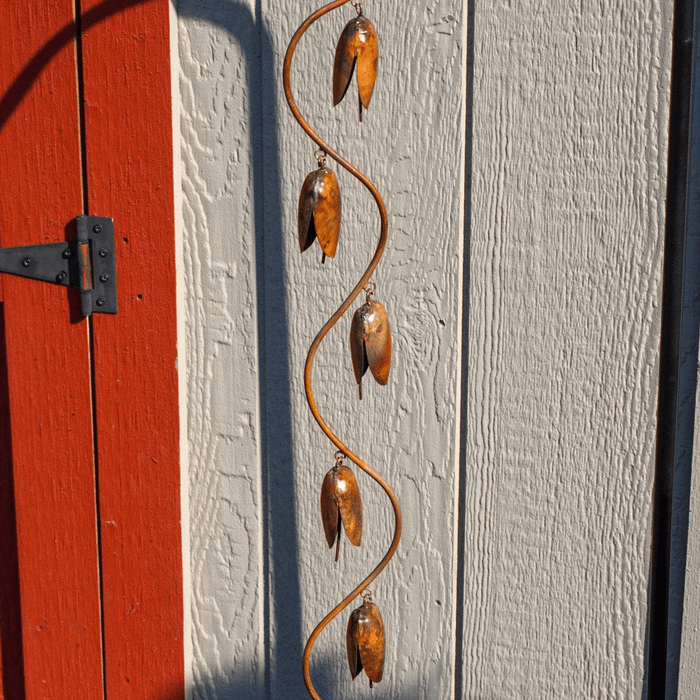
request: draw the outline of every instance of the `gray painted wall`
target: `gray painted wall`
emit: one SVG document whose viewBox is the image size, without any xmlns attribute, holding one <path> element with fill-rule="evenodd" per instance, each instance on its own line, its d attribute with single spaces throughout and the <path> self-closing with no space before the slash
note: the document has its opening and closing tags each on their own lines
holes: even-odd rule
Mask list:
<svg viewBox="0 0 700 700">
<path fill-rule="evenodd" d="M 375 279 L 394 331 L 394 364 L 389 387 L 366 383 L 366 399 L 357 402 L 347 342 L 349 318 L 332 333 L 319 353 L 314 382 L 321 410 L 340 434 L 394 484 L 405 511 L 405 533 L 398 555 L 374 590 L 389 633 L 386 680 L 370 692 L 365 682 L 348 680 L 344 644 L 345 619 L 332 624 L 316 645 L 311 672 L 323 697 L 424 698 L 638 698 L 642 695 L 654 444 L 672 13 L 672 0 L 474 2 L 469 23 L 466 0 L 366 1 L 365 12 L 376 24 L 380 39 L 380 78 L 363 126 L 356 121 L 354 102 L 331 108 L 330 81 L 335 41 L 354 11 L 345 7 L 315 25 L 299 47 L 293 78 L 299 107 L 316 128 L 374 180 L 383 192 L 390 216 L 390 244 Z M 189 426 L 194 698 L 307 698 L 299 671 L 302 646 L 317 621 L 374 566 L 389 542 L 392 525 L 388 501 L 365 477 L 359 477 L 366 517 L 366 539 L 359 551 L 345 543 L 337 568 L 325 546 L 318 511 L 319 488 L 334 453 L 305 408 L 302 362 L 316 332 L 358 279 L 374 248 L 379 226 L 370 197 L 342 173 L 343 229 L 337 258 L 321 267 L 317 250 L 299 255 L 295 226 L 299 188 L 314 164 L 313 146 L 289 115 L 281 91 L 281 64 L 287 41 L 316 3 L 269 0 L 179 0 Z"/>
</svg>

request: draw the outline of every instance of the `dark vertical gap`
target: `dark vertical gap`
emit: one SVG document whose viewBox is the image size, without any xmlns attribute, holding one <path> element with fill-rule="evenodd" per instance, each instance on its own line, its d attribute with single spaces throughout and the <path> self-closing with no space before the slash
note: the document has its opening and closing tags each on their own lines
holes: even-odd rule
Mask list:
<svg viewBox="0 0 700 700">
<path fill-rule="evenodd" d="M 468 396 L 470 280 L 471 204 L 472 180 L 474 40 L 474 0 L 468 0 L 467 7 L 466 66 L 465 115 L 465 163 L 464 206 L 463 274 L 462 297 L 461 380 L 458 492 L 456 618 L 455 627 L 455 699 L 464 697 L 464 593 L 466 529 L 467 438 L 468 432 L 467 416 Z"/>
<path fill-rule="evenodd" d="M 104 594 L 102 560 L 101 526 L 99 492 L 98 443 L 96 389 L 94 355 L 94 328 L 92 316 L 86 319 L 88 336 L 89 366 L 91 390 L 93 462 L 94 466 L 96 530 L 98 580 L 99 590 L 101 635 L 103 698 L 107 698 L 106 675 L 105 632 L 104 627 Z M 83 30 L 82 21 L 81 0 L 75 0 L 75 31 L 77 70 L 78 100 L 81 158 L 81 174 L 83 201 L 83 214 L 90 215 L 89 202 L 85 103 L 83 48 L 82 36 Z"/>
<path fill-rule="evenodd" d="M 9 392 L 5 336 L 4 313 L 4 304 L 0 302 L 0 571 L 2 571 L 2 581 L 0 585 L 0 665 L 2 672 L 0 683 L 0 694 L 8 700 L 23 700 L 25 695 L 19 566 L 13 472 Z"/>
<path fill-rule="evenodd" d="M 676 446 L 681 347 L 687 197 L 694 10 L 694 0 L 675 0 L 674 15 L 669 131 L 669 145 L 661 325 L 655 483 L 654 487 L 647 670 L 649 700 L 665 700 L 667 679 L 673 490 L 676 459 Z"/>
<path fill-rule="evenodd" d="M 698 375 L 698 332 L 700 328 L 700 202 L 697 196 L 700 174 L 700 100 L 697 68 L 700 62 L 697 43 L 693 50 L 693 80 L 690 114 L 690 146 L 688 166 L 688 197 L 686 219 L 686 240 L 684 278 L 684 297 L 679 388 L 676 457 L 673 496 L 673 532 L 672 536 L 668 648 L 667 695 L 672 700 L 678 695 L 689 523 L 693 450 L 696 408 L 695 398 Z M 700 28 L 700 13 L 696 12 L 694 19 L 696 37 Z"/>
<path fill-rule="evenodd" d="M 81 0 L 74 0 L 75 31 L 77 74 L 78 102 L 79 112 L 80 147 L 81 151 L 81 173 L 83 204 L 83 214 L 89 214 L 88 205 L 87 148 L 85 135 L 86 133 L 84 89 L 84 78 L 82 36 L 82 23 Z"/>
<path fill-rule="evenodd" d="M 107 665 L 105 643 L 104 612 L 104 595 L 102 557 L 101 526 L 99 490 L 98 445 L 97 414 L 97 404 L 95 374 L 94 351 L 95 344 L 94 337 L 94 327 L 92 318 L 88 318 L 89 348 L 92 414 L 93 448 L 95 492 L 96 534 L 98 562 L 98 574 L 100 609 L 102 664 L 103 698 L 107 698 L 107 682 L 106 673 Z"/>
</svg>

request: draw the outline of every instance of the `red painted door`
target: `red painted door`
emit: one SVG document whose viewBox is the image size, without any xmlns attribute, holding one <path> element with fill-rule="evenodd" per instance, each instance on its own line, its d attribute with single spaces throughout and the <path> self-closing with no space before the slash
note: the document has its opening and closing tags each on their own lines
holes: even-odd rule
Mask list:
<svg viewBox="0 0 700 700">
<path fill-rule="evenodd" d="M 115 224 L 119 314 L 81 318 L 77 291 L 7 275 L 0 280 L 0 698 L 15 700 L 48 698 L 173 699 L 184 696 L 183 611 L 175 271 L 173 152 L 169 15 L 168 0 L 83 0 L 76 18 L 74 0 L 4 0 L 0 78 L 0 148 L 4 187 L 0 188 L 0 246 L 18 246 L 74 239 L 74 217 L 81 213 L 113 217 Z"/>
</svg>

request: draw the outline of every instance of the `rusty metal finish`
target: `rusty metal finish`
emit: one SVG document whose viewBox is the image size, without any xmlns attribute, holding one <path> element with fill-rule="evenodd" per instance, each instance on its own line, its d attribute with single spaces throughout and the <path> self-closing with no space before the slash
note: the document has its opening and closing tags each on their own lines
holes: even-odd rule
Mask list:
<svg viewBox="0 0 700 700">
<path fill-rule="evenodd" d="M 368 368 L 377 382 L 381 385 L 387 385 L 391 363 L 391 333 L 386 310 L 381 304 L 371 299 L 368 293 L 368 299 L 354 314 L 351 326 L 350 337 L 351 356 L 356 380 L 359 390 L 359 398 L 362 399 L 362 379 Z"/>
<path fill-rule="evenodd" d="M 320 621 L 310 636 L 303 653 L 302 666 L 306 687 L 314 700 L 323 700 L 315 689 L 311 680 L 309 667 L 311 651 L 317 638 L 324 628 L 341 612 L 373 581 L 378 577 L 394 555 L 400 541 L 402 526 L 401 509 L 395 493 L 383 478 L 340 440 L 320 414 L 313 394 L 311 378 L 314 359 L 320 343 L 357 298 L 370 279 L 382 256 L 387 241 L 388 229 L 387 211 L 380 193 L 368 177 L 328 145 L 310 126 L 298 109 L 291 88 L 291 64 L 297 45 L 304 34 L 316 20 L 335 9 L 347 4 L 350 0 L 333 0 L 310 15 L 300 26 L 292 38 L 288 47 L 283 66 L 283 83 L 285 95 L 293 116 L 311 139 L 329 156 L 364 184 L 376 202 L 379 211 L 380 229 L 377 248 L 367 268 L 350 294 L 321 329 L 312 343 L 307 356 L 304 372 L 305 391 L 310 410 L 321 429 L 335 446 L 382 487 L 390 501 L 395 515 L 394 535 L 389 549 L 374 570 Z"/>
<path fill-rule="evenodd" d="M 78 247 L 81 263 L 79 267 L 81 277 L 80 282 L 81 285 L 80 290 L 89 290 L 93 289 L 92 257 L 90 253 L 90 243 L 86 242 L 79 242 Z"/>
<path fill-rule="evenodd" d="M 307 251 L 316 237 L 325 256 L 335 258 L 340 230 L 341 214 L 341 202 L 339 185 L 335 174 L 329 168 L 321 167 L 308 175 L 303 184 L 299 199 L 298 216 L 298 225 L 299 241 L 301 252 Z"/>
<path fill-rule="evenodd" d="M 344 97 L 347 92 L 355 67 L 357 71 L 357 79 L 359 98 L 359 117 L 362 121 L 362 107 L 368 108 L 373 92 L 377 74 L 378 50 L 378 42 L 375 27 L 368 19 L 361 15 L 347 23 L 337 44 L 335 56 L 333 76 L 333 105 L 336 106 Z"/>
<path fill-rule="evenodd" d="M 378 607 L 366 597 L 362 605 L 351 613 L 348 624 L 346 638 L 348 661 L 353 681 L 363 669 L 370 681 L 370 686 L 382 680 L 385 657 L 385 632 L 382 618 Z"/>
<path fill-rule="evenodd" d="M 356 546 L 360 546 L 362 534 L 362 508 L 358 484 L 351 469 L 345 465 L 338 463 L 325 475 L 321 491 L 321 512 L 324 531 L 329 548 L 332 548 L 335 542 L 339 546 L 341 534 L 341 523 L 344 528 L 349 541 Z M 337 546 L 335 560 L 338 561 L 338 548 Z"/>
</svg>

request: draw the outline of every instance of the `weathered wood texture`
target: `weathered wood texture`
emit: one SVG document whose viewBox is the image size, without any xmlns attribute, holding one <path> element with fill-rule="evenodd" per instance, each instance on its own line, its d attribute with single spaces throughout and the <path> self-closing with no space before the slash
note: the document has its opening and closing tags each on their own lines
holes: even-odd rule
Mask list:
<svg viewBox="0 0 700 700">
<path fill-rule="evenodd" d="M 464 602 L 464 698 L 639 698 L 642 690 L 655 433 L 661 256 L 663 238 L 672 2 L 621 0 L 612 3 L 508 2 L 475 5 L 471 242 Z"/>
<path fill-rule="evenodd" d="M 80 319 L 78 294 L 61 287 L 8 276 L 3 280 L 9 403 L 12 437 L 12 463 L 17 524 L 17 545 L 26 699 L 62 697 L 68 687 L 73 698 L 100 699 L 103 689 L 90 374 L 87 323 Z M 74 16 L 74 0 L 44 3 L 10 0 L 3 3 L 2 64 L 0 68 L 2 183 L 0 191 L 0 245 L 11 246 L 63 241 L 76 235 L 66 224 L 83 211 Z"/>
<path fill-rule="evenodd" d="M 337 257 L 322 266 L 317 245 L 301 257 L 297 244 L 296 209 L 303 178 L 316 166 L 313 146 L 289 115 L 281 90 L 281 65 L 287 41 L 317 3 L 265 0 L 257 17 L 254 3 L 180 2 L 184 174 L 188 313 L 193 602 L 196 697 L 304 698 L 300 662 L 304 641 L 320 618 L 371 570 L 389 544 L 394 521 L 388 501 L 366 476 L 358 474 L 366 521 L 363 547 L 358 551 L 344 540 L 337 568 L 324 540 L 319 511 L 320 486 L 335 451 L 311 419 L 303 394 L 302 366 L 313 336 L 358 280 L 376 246 L 379 230 L 376 208 L 365 190 L 337 167 L 343 201 L 343 221 Z M 380 186 L 391 216 L 387 254 L 376 276 L 378 299 L 388 308 L 394 336 L 394 358 L 389 386 L 381 388 L 368 378 L 363 403 L 358 403 L 348 344 L 350 315 L 339 324 L 319 350 L 313 381 L 321 411 L 342 437 L 395 485 L 405 510 L 404 538 L 396 559 L 373 589 L 388 631 L 386 679 L 370 693 L 372 697 L 451 697 L 454 678 L 456 427 L 459 393 L 460 306 L 463 234 L 462 197 L 465 14 L 460 4 L 390 1 L 365 9 L 378 30 L 380 45 L 379 77 L 370 108 L 359 126 L 356 99 L 332 108 L 331 79 L 335 42 L 355 11 L 349 6 L 323 19 L 300 44 L 292 73 L 298 104 L 311 123 Z M 345 614 L 321 636 L 312 657 L 312 675 L 323 696 L 371 697 L 366 681 L 350 681 L 345 651 Z"/>
<path fill-rule="evenodd" d="M 124 700 L 149 699 L 177 700 L 184 697 L 183 591 L 180 487 L 175 248 L 169 14 L 168 0 L 152 0 L 146 3 L 86 0 L 81 3 L 88 205 L 90 213 L 114 217 L 120 313 L 93 316 L 96 447 L 98 460 L 106 695 Z"/>
</svg>

